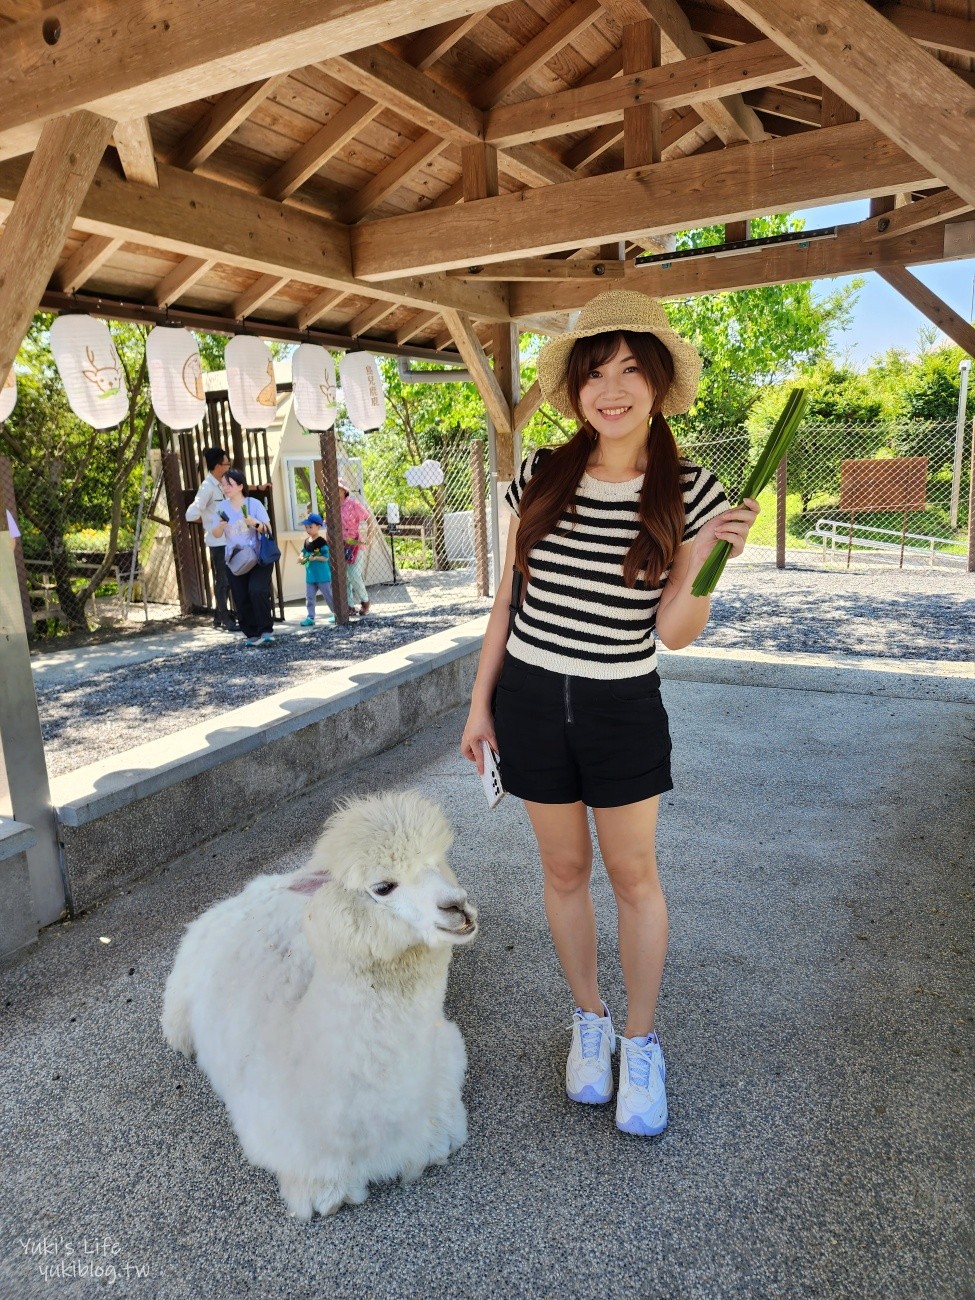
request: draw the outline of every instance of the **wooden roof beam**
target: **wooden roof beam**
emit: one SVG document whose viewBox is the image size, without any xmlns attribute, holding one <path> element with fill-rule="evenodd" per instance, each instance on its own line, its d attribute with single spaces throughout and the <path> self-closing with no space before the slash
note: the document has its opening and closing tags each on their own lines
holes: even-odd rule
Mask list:
<svg viewBox="0 0 975 1300">
<path fill-rule="evenodd" d="M 512 411 L 491 366 L 471 321 L 466 315 L 447 309 L 443 314 L 446 325 L 486 406 L 489 415 L 499 433 L 508 434 L 512 432 Z"/>
<path fill-rule="evenodd" d="M 975 329 L 913 274 L 903 267 L 879 269 L 877 274 L 958 345 L 971 357 L 975 357 Z"/>
<path fill-rule="evenodd" d="M 370 329 L 396 309 L 396 305 L 385 302 L 373 302 L 361 311 L 348 323 L 347 330 L 351 338 L 355 338 L 367 333 Z"/>
<path fill-rule="evenodd" d="M 381 46 L 356 50 L 329 61 L 327 69 L 348 85 L 380 102 L 406 119 L 455 143 L 464 144 L 484 138 L 483 115 L 479 109 Z"/>
<path fill-rule="evenodd" d="M 577 279 L 614 280 L 623 278 L 625 273 L 624 262 L 605 259 L 568 260 L 541 258 L 527 258 L 488 266 L 453 270 L 446 272 L 447 276 L 480 280 L 517 281 L 543 281 Z"/>
<path fill-rule="evenodd" d="M 677 0 L 606 0 L 607 7 L 620 23 L 640 21 L 649 17 L 658 23 L 662 32 L 662 55 L 666 64 L 711 53 L 704 39 L 695 33 Z M 701 115 L 724 143 L 731 144 L 762 140 L 765 133 L 755 113 L 745 105 L 738 93 L 732 93 L 703 103 L 699 109 Z"/>
<path fill-rule="evenodd" d="M 473 29 L 483 16 L 482 12 L 473 12 L 467 16 L 440 23 L 419 33 L 410 43 L 405 54 L 405 61 L 422 71 L 432 66 L 460 40 Z"/>
<path fill-rule="evenodd" d="M 821 126 L 821 110 L 818 104 L 807 97 L 774 86 L 767 88 L 750 91 L 744 94 L 745 102 L 757 111 L 799 122 L 809 126 Z"/>
<path fill-rule="evenodd" d="M 327 59 L 371 44 L 415 32 L 418 21 L 415 0 L 347 0 L 344 4 L 323 6 L 319 0 L 299 0 L 275 9 L 272 23 L 264 6 L 242 6 L 238 0 L 210 0 L 203 21 L 198 0 L 167 0 L 163 15 L 158 0 L 104 0 L 94 8 L 89 0 L 64 0 L 57 9 L 62 34 L 56 46 L 46 44 L 40 24 L 28 19 L 6 30 L 0 48 L 0 84 L 5 88 L 0 108 L 0 158 L 32 150 L 44 120 L 83 107 L 118 122 L 148 115 Z M 427 0 L 421 21 L 432 25 L 468 15 L 481 7 L 481 0 Z"/>
<path fill-rule="evenodd" d="M 409 318 L 395 333 L 395 340 L 398 345 L 402 345 L 408 342 L 421 332 L 429 328 L 439 317 L 438 313 L 432 312 L 418 312 Z"/>
<path fill-rule="evenodd" d="M 300 329 L 307 329 L 333 308 L 338 306 L 349 295 L 345 292 L 333 290 L 327 290 L 299 310 L 295 318 L 295 325 Z"/>
<path fill-rule="evenodd" d="M 863 116 L 876 124 L 892 140 L 967 201 L 975 202 L 975 92 L 959 77 L 873 9 L 865 0 L 728 0 L 731 5 L 802 62 Z"/>
<path fill-rule="evenodd" d="M 884 243 L 868 240 L 860 222 L 841 227 L 835 238 L 814 240 L 803 246 L 797 242 L 758 248 L 745 255 L 725 258 L 695 257 L 630 269 L 624 285 L 660 298 L 675 298 L 747 289 L 761 286 L 830 277 L 944 260 L 946 253 L 946 227 L 928 227 Z M 512 316 L 521 321 L 547 312 L 555 314 L 577 310 L 599 291 L 598 285 L 585 282 L 567 282 L 542 286 L 527 284 L 511 286 Z"/>
<path fill-rule="evenodd" d="M 617 120 L 627 108 L 653 101 L 663 110 L 692 106 L 706 120 L 703 107 L 720 92 L 760 88 L 806 74 L 804 67 L 791 55 L 785 54 L 771 41 L 761 41 L 757 47 L 739 47 L 655 68 L 651 67 L 604 82 L 560 92 L 489 111 L 485 124 L 485 139 L 501 147 L 595 127 Z"/>
<path fill-rule="evenodd" d="M 975 58 L 975 22 L 941 13 L 933 13 L 925 10 L 909 8 L 902 4 L 881 5 L 880 11 L 884 17 L 902 33 L 928 49 L 942 51 L 962 57 Z"/>
<path fill-rule="evenodd" d="M 188 257 L 184 259 L 173 268 L 156 287 L 149 296 L 149 302 L 158 307 L 167 307 L 180 298 L 183 294 L 212 269 L 215 264 L 213 259 Z"/>
<path fill-rule="evenodd" d="M 347 104 L 340 109 L 265 182 L 259 193 L 267 197 L 280 200 L 291 195 L 347 144 L 382 111 L 383 105 L 366 95 L 359 93 Z"/>
<path fill-rule="evenodd" d="M 45 126 L 11 208 L 0 244 L 0 375 L 7 376 L 43 293 L 60 257 L 65 241 L 85 197 L 115 126 L 111 121 L 84 111 L 56 119 Z"/>
<path fill-rule="evenodd" d="M 747 146 L 747 154 L 738 149 L 697 154 L 653 165 L 457 206 L 392 217 L 352 229 L 353 264 L 360 279 L 369 280 L 486 263 L 690 228 L 819 203 L 837 202 L 900 189 L 922 188 L 932 183 L 930 172 L 894 145 L 871 123 L 862 122 Z"/>
<path fill-rule="evenodd" d="M 499 285 L 468 285 L 439 276 L 397 279 L 395 283 L 362 285 L 350 270 L 348 227 L 292 206 L 286 206 L 199 175 L 161 165 L 158 190 L 122 181 L 115 168 L 103 163 L 72 227 L 80 233 L 102 235 L 191 257 L 209 259 L 260 274 L 274 274 L 321 287 L 355 293 L 427 310 L 449 305 L 487 320 L 507 320 L 507 293 Z M 12 207 L 29 162 L 20 158 L 0 164 L 0 219 Z"/>
<path fill-rule="evenodd" d="M 874 214 L 860 224 L 867 241 L 889 240 L 925 227 L 929 225 L 939 224 L 950 218 L 961 216 L 973 210 L 973 205 L 960 198 L 949 190 L 944 190 L 882 214 Z"/>
</svg>

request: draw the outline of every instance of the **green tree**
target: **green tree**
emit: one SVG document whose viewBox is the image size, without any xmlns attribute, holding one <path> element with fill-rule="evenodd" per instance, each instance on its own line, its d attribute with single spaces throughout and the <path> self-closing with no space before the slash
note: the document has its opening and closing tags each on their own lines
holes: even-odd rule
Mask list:
<svg viewBox="0 0 975 1300">
<path fill-rule="evenodd" d="M 111 570 L 124 518 L 134 514 L 137 470 L 143 459 L 152 425 L 145 360 L 145 331 L 132 325 L 113 326 L 113 335 L 126 377 L 129 395 L 128 415 L 117 429 L 93 430 L 72 413 L 50 352 L 48 335 L 53 316 L 38 312 L 17 357 L 18 401 L 13 413 L 0 428 L 0 450 L 12 460 L 15 490 L 26 552 L 39 549 L 51 564 L 62 616 L 72 629 L 87 630 L 85 604 Z M 72 573 L 72 555 L 68 538 L 83 527 L 107 531 L 103 563 L 76 589 Z"/>
</svg>

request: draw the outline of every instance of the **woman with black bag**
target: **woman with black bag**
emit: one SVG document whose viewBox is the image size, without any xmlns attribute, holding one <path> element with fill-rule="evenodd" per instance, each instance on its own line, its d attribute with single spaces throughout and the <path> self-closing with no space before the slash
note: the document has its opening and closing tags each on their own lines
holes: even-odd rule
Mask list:
<svg viewBox="0 0 975 1300">
<path fill-rule="evenodd" d="M 255 498 L 245 497 L 246 479 L 239 469 L 229 469 L 223 477 L 222 484 L 226 500 L 224 507 L 219 511 L 220 521 L 213 529 L 215 537 L 225 537 L 225 558 L 239 626 L 245 637 L 244 646 L 251 648 L 274 642 L 271 588 L 274 563 L 260 563 L 259 551 L 261 534 L 270 537 L 270 521 L 265 507 Z"/>
</svg>

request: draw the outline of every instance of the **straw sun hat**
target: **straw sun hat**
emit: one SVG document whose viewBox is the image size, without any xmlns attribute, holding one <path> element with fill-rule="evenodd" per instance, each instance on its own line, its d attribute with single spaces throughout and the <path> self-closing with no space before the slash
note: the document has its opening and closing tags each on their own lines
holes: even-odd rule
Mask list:
<svg viewBox="0 0 975 1300">
<path fill-rule="evenodd" d="M 702 365 L 700 354 L 670 327 L 663 308 L 658 300 L 636 291 L 614 290 L 598 295 L 581 310 L 576 328 L 549 341 L 539 352 L 537 367 L 538 379 L 545 399 L 562 414 L 575 417 L 569 398 L 566 379 L 570 353 L 577 339 L 610 332 L 652 333 L 668 348 L 674 363 L 674 379 L 662 406 L 665 416 L 687 411 L 697 393 Z"/>
</svg>

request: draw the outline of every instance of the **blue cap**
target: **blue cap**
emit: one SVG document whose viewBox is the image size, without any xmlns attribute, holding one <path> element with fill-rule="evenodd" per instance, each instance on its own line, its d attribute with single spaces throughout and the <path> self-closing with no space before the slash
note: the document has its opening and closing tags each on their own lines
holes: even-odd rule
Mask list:
<svg viewBox="0 0 975 1300">
<path fill-rule="evenodd" d="M 324 522 L 323 517 L 317 513 L 310 513 L 302 522 L 302 526 L 311 524 L 321 526 L 323 526 Z"/>
</svg>

